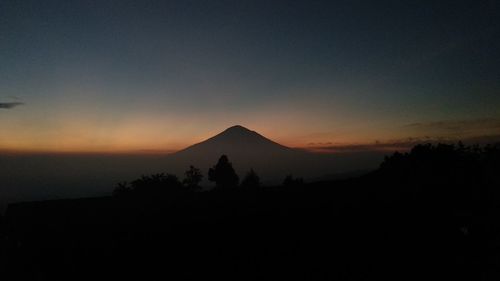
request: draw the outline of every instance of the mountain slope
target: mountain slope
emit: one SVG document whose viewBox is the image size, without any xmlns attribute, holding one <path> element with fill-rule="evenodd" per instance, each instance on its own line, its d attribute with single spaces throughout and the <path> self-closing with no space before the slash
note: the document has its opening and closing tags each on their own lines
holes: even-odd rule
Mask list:
<svg viewBox="0 0 500 281">
<path fill-rule="evenodd" d="M 199 167 L 205 174 L 209 168 L 215 164 L 221 155 L 227 155 L 241 179 L 251 167 L 257 172 L 265 183 L 279 183 L 288 174 L 309 178 L 315 178 L 336 172 L 344 172 L 352 170 L 356 163 L 348 163 L 340 155 L 311 153 L 303 150 L 290 148 L 277 143 L 253 131 L 241 126 L 236 125 L 202 142 L 193 145 L 168 156 L 168 171 L 181 175 L 191 165 Z"/>
<path fill-rule="evenodd" d="M 230 155 L 234 157 L 244 154 L 249 156 L 254 155 L 271 153 L 271 154 L 292 152 L 293 150 L 264 137 L 256 132 L 248 129 L 239 125 L 231 127 L 211 138 L 199 143 L 193 145 L 174 154 L 178 156 L 213 154 L 211 155 L 222 154 Z"/>
<path fill-rule="evenodd" d="M 169 156 L 168 159 L 171 167 L 175 168 L 182 166 L 184 170 L 190 165 L 194 165 L 201 168 L 204 173 L 215 164 L 221 155 L 227 155 L 238 174 L 242 177 L 251 168 L 257 170 L 260 175 L 266 178 L 280 178 L 287 173 L 291 172 L 287 164 L 288 163 L 296 162 L 292 160 L 304 152 L 298 151 L 279 144 L 262 136 L 256 132 L 238 125 L 229 128 L 213 137 L 184 149 Z M 182 170 L 177 169 L 178 173 Z"/>
</svg>

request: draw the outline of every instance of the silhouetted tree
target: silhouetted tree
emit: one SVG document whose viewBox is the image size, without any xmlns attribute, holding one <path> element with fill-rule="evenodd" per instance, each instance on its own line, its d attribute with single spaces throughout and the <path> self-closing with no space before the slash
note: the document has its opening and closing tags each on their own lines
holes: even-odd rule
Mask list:
<svg viewBox="0 0 500 281">
<path fill-rule="evenodd" d="M 127 182 L 121 182 L 119 183 L 118 183 L 113 191 L 112 195 L 115 197 L 119 197 L 128 195 L 132 190 L 130 186 L 129 186 Z"/>
<path fill-rule="evenodd" d="M 287 175 L 284 180 L 283 183 L 283 185 L 288 187 L 295 186 L 299 186 L 304 184 L 304 182 L 302 178 L 295 178 L 291 175 Z"/>
<path fill-rule="evenodd" d="M 238 186 L 239 178 L 228 159 L 227 155 L 222 155 L 215 166 L 209 169 L 208 174 L 208 179 L 216 183 L 216 186 L 220 188 L 234 187 Z"/>
<path fill-rule="evenodd" d="M 134 191 L 144 193 L 152 194 L 179 191 L 183 189 L 182 183 L 181 183 L 176 175 L 170 174 L 159 173 L 148 176 L 144 176 L 144 175 L 140 178 L 131 182 L 132 188 Z"/>
<path fill-rule="evenodd" d="M 256 173 L 253 169 L 250 169 L 250 170 L 246 175 L 242 181 L 241 186 L 245 188 L 255 188 L 260 187 L 261 184 L 259 176 Z"/>
<path fill-rule="evenodd" d="M 183 181 L 183 184 L 187 187 L 192 190 L 198 189 L 200 188 L 199 184 L 204 176 L 201 174 L 201 170 L 191 165 L 189 169 L 185 173 L 185 177 Z"/>
</svg>

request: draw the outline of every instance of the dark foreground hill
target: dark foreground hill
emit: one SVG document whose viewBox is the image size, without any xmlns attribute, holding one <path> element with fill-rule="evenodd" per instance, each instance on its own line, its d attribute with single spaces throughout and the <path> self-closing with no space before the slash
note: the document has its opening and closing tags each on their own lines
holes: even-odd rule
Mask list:
<svg viewBox="0 0 500 281">
<path fill-rule="evenodd" d="M 498 170 L 500 162 L 499 146 L 482 149 L 428 145 L 415 147 L 409 154 L 395 154 L 385 160 L 376 172 L 355 179 L 250 189 L 240 188 L 215 189 L 209 192 L 179 192 L 120 197 L 109 197 L 14 204 L 8 208 L 2 233 L 2 275 L 7 280 L 83 280 L 96 279 L 119 280 L 198 280 L 202 279 L 237 280 L 498 280 L 500 261 L 500 199 Z"/>
</svg>

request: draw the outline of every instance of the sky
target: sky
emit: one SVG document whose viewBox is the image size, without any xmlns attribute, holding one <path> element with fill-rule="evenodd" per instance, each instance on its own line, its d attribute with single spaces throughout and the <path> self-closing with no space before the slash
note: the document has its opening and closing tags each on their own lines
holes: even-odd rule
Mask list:
<svg viewBox="0 0 500 281">
<path fill-rule="evenodd" d="M 489 140 L 500 135 L 500 1 L 189 1 L 16 1 L 0 0 L 0 151 L 25 151 L 80 152 L 174 151 L 205 139 L 235 124 L 243 125 L 285 145 L 296 147 L 317 147 L 324 151 L 341 147 L 374 146 L 424 140 L 458 139 Z"/>
</svg>

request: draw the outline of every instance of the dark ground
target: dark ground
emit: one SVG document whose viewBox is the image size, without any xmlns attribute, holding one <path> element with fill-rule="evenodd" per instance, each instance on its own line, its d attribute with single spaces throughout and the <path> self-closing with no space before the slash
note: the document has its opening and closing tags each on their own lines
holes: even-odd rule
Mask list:
<svg viewBox="0 0 500 281">
<path fill-rule="evenodd" d="M 395 155 L 385 160 L 380 169 L 368 175 L 348 180 L 247 189 L 239 188 L 220 189 L 207 192 L 188 192 L 172 194 L 109 197 L 11 204 L 2 220 L 1 280 L 92 280 L 97 279 L 120 280 L 204 280 L 210 278 L 231 280 L 500 280 L 500 211 L 498 151 L 473 151 L 444 147 L 417 147 L 406 155 Z"/>
</svg>

